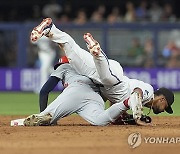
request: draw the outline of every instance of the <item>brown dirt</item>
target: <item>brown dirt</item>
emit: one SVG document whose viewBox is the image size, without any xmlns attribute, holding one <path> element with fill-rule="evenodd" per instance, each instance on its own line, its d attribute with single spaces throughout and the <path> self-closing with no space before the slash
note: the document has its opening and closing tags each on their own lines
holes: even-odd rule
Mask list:
<svg viewBox="0 0 180 154">
<path fill-rule="evenodd" d="M 61 154 L 91 154 L 124 154 L 128 153 L 139 154 L 143 153 L 144 154 L 155 153 L 160 154 L 172 153 L 178 154 L 180 151 L 180 141 L 174 145 L 173 143 L 169 144 L 166 143 L 156 144 L 145 143 L 143 137 L 180 137 L 180 117 L 154 117 L 153 120 L 157 125 L 152 127 L 138 126 L 115 126 L 111 125 L 102 127 L 98 126 L 92 126 L 83 120 L 78 116 L 71 116 L 63 119 L 59 121 L 58 126 L 36 127 L 25 127 L 19 126 L 13 127 L 9 126 L 11 120 L 20 118 L 24 118 L 21 116 L 0 116 L 0 154 Z M 143 140 L 142 144 L 138 147 L 134 149 L 130 148 L 127 142 L 128 135 L 134 132 L 140 132 L 142 136 Z"/>
</svg>

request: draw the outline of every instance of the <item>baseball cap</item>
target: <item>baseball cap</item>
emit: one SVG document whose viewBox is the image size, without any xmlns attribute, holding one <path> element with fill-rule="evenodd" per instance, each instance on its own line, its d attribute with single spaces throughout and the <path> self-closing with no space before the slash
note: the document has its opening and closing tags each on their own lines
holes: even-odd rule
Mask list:
<svg viewBox="0 0 180 154">
<path fill-rule="evenodd" d="M 54 65 L 54 70 L 55 70 L 62 64 L 69 63 L 68 58 L 66 56 L 62 56 L 59 60 L 59 62 L 58 63 Z"/>
<path fill-rule="evenodd" d="M 156 91 L 155 92 L 156 95 L 161 95 L 161 94 L 165 96 L 166 100 L 167 100 L 168 106 L 168 107 L 164 110 L 170 114 L 174 113 L 173 112 L 171 105 L 173 104 L 174 100 L 174 95 L 172 91 L 166 88 L 161 88 Z"/>
</svg>

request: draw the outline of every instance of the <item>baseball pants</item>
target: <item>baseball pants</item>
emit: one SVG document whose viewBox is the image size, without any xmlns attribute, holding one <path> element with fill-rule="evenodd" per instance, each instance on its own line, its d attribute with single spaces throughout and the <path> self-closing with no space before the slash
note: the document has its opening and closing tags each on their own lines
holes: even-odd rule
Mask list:
<svg viewBox="0 0 180 154">
<path fill-rule="evenodd" d="M 116 61 L 112 60 L 108 60 L 105 54 L 102 52 L 98 58 L 94 57 L 88 52 L 80 47 L 73 39 L 71 36 L 55 27 L 55 25 L 53 25 L 50 32 L 53 34 L 50 38 L 52 41 L 63 45 L 63 49 L 65 53 L 69 60 L 70 64 L 74 67 L 77 72 L 83 75 L 85 75 L 89 77 L 98 83 L 100 83 L 104 85 L 111 86 L 116 84 L 120 82 L 123 78 L 123 70 L 120 64 Z"/>
<path fill-rule="evenodd" d="M 66 88 L 64 90 L 44 111 L 39 114 L 41 115 L 45 115 L 43 114 L 50 113 L 52 116 L 51 124 L 62 118 L 72 114 L 76 113 L 82 117 L 84 119 L 93 125 L 100 125 L 102 126 L 110 124 L 110 123 L 115 121 L 125 109 L 124 108 L 124 104 L 122 103 L 116 103 L 106 110 L 105 109 L 104 102 L 100 95 L 92 90 L 91 87 L 90 87 L 86 84 L 75 82 L 70 85 Z"/>
</svg>

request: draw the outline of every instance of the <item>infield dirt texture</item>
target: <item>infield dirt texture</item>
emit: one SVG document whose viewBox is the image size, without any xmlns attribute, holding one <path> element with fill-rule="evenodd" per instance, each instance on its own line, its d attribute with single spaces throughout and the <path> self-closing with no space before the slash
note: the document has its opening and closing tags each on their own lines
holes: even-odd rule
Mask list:
<svg viewBox="0 0 180 154">
<path fill-rule="evenodd" d="M 157 124 L 157 125 L 153 127 L 137 126 L 115 126 L 111 125 L 103 127 L 96 126 L 92 126 L 83 120 L 78 116 L 71 116 L 63 119 L 59 121 L 58 126 L 36 127 L 24 127 L 20 126 L 13 127 L 9 126 L 10 124 L 10 120 L 25 117 L 19 116 L 0 116 L 0 154 L 129 154 L 127 153 L 138 154 L 180 154 L 180 141 L 177 143 L 154 143 L 154 138 L 157 137 L 175 138 L 180 137 L 180 116 L 172 117 L 153 117 L 153 122 Z M 142 139 L 142 144 L 138 147 L 134 149 L 129 146 L 127 141 L 129 134 L 133 133 L 137 132 L 141 133 Z M 151 137 L 151 143 L 145 143 L 144 137 Z"/>
</svg>

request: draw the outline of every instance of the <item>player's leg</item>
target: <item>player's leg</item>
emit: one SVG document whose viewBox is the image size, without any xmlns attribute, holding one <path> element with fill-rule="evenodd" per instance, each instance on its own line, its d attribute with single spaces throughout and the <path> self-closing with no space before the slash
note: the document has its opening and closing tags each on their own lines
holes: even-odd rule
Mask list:
<svg viewBox="0 0 180 154">
<path fill-rule="evenodd" d="M 83 97 L 85 97 L 80 93 L 76 93 L 81 89 L 77 86 L 78 87 L 72 86 L 68 86 L 70 87 L 65 88 L 63 92 L 47 107 L 44 111 L 40 113 L 40 115 L 44 115 L 48 113 L 50 113 L 52 116 L 51 123 L 53 123 L 60 119 L 69 115 L 77 111 L 81 102 Z"/>
<path fill-rule="evenodd" d="M 71 86 L 71 85 L 64 89 L 64 91 L 50 104 L 49 104 L 45 110 L 39 114 L 34 114 L 26 118 L 24 123 L 26 127 L 27 126 L 33 126 L 46 125 L 50 125 L 57 122 L 57 120 L 58 120 L 71 114 L 74 113 L 80 108 L 81 104 L 83 104 L 84 100 L 86 100 L 87 97 L 86 96 L 90 95 L 91 97 L 91 93 L 92 89 L 88 87 L 89 88 L 85 87 L 84 88 L 81 86 L 75 85 Z M 78 91 L 79 93 L 76 92 Z M 83 92 L 83 96 L 82 94 Z"/>
<path fill-rule="evenodd" d="M 112 106 L 105 110 L 103 105 L 102 104 L 97 102 L 98 101 L 90 100 L 89 100 L 87 104 L 81 108 L 82 109 L 78 112 L 77 113 L 84 119 L 93 125 L 104 126 L 115 122 L 121 115 L 122 114 L 128 109 L 122 102 L 120 103 L 113 104 Z"/>
<path fill-rule="evenodd" d="M 39 114 L 34 114 L 29 116 L 25 119 L 24 124 L 26 126 L 37 126 L 46 125 L 50 125 L 57 122 L 57 120 L 64 117 L 69 115 L 70 114 L 72 110 L 70 112 L 70 107 L 72 107 L 73 106 L 68 107 L 67 104 L 70 105 L 69 103 L 64 101 L 61 99 L 64 99 L 63 95 L 61 94 L 49 105 L 47 107 L 44 111 Z M 69 98 L 68 96 L 67 100 Z"/>
<path fill-rule="evenodd" d="M 77 112 L 81 117 L 93 125 L 103 125 L 101 126 L 107 125 L 114 122 L 122 113 L 128 109 L 128 108 L 124 103 L 126 102 L 122 102 L 114 104 L 106 110 L 105 111 L 105 107 L 104 102 L 102 98 L 98 93 L 92 92 L 87 92 L 90 93 L 85 96 L 86 98 L 80 106 Z"/>
<path fill-rule="evenodd" d="M 89 52 L 81 48 L 80 47 L 69 34 L 66 33 L 57 28 L 56 27 L 52 22 L 53 21 L 49 18 L 45 18 L 41 23 L 41 24 L 34 28 L 34 29 L 31 33 L 31 40 L 34 42 L 41 38 L 44 34 L 45 35 L 54 42 L 60 44 L 69 60 L 70 64 L 75 68 L 77 72 L 83 75 L 89 76 L 91 78 L 100 82 L 98 74 L 96 71 L 95 65 L 93 59 L 93 58 Z"/>
<path fill-rule="evenodd" d="M 123 70 L 119 63 L 116 61 L 112 60 L 108 60 L 105 54 L 99 54 L 101 55 L 97 58 L 92 59 L 94 58 L 90 55 L 90 53 L 81 48 L 80 47 L 74 40 L 71 36 L 64 32 L 60 30 L 54 25 L 53 25 L 50 32 L 52 36 L 48 38 L 57 43 L 63 44 L 63 50 L 65 51 L 66 55 L 70 61 L 71 65 L 75 68 L 77 72 L 83 75 L 85 75 L 93 79 L 95 79 L 105 85 L 114 85 L 122 81 L 123 75 Z"/>
<path fill-rule="evenodd" d="M 86 33 L 85 35 L 84 33 L 84 40 L 86 41 L 87 45 L 88 48 L 90 52 L 93 56 L 94 57 L 93 59 L 95 63 L 96 68 L 100 78 L 101 82 L 105 85 L 114 85 L 121 82 L 123 79 L 123 70 L 121 66 L 117 61 L 113 60 L 109 60 L 106 55 L 101 48 L 99 43 L 95 40 L 94 39 L 90 33 Z"/>
<path fill-rule="evenodd" d="M 58 29 L 53 26 L 52 30 L 51 28 L 51 33 L 52 31 L 54 35 L 50 38 L 53 42 L 54 40 L 54 36 L 58 35 L 58 38 L 62 38 L 61 37 L 64 39 L 65 37 L 67 40 L 67 42 L 63 43 L 61 46 L 61 47 L 64 51 L 69 61 L 69 62 L 74 69 L 80 74 L 88 76 L 90 78 L 91 78 L 99 83 L 101 83 L 99 76 L 96 70 L 95 64 L 94 63 L 93 58 L 90 53 L 83 49 L 77 44 L 76 43 L 71 36 L 64 32 Z M 57 32 L 53 32 L 56 28 L 56 31 L 59 31 L 59 33 Z"/>
</svg>

